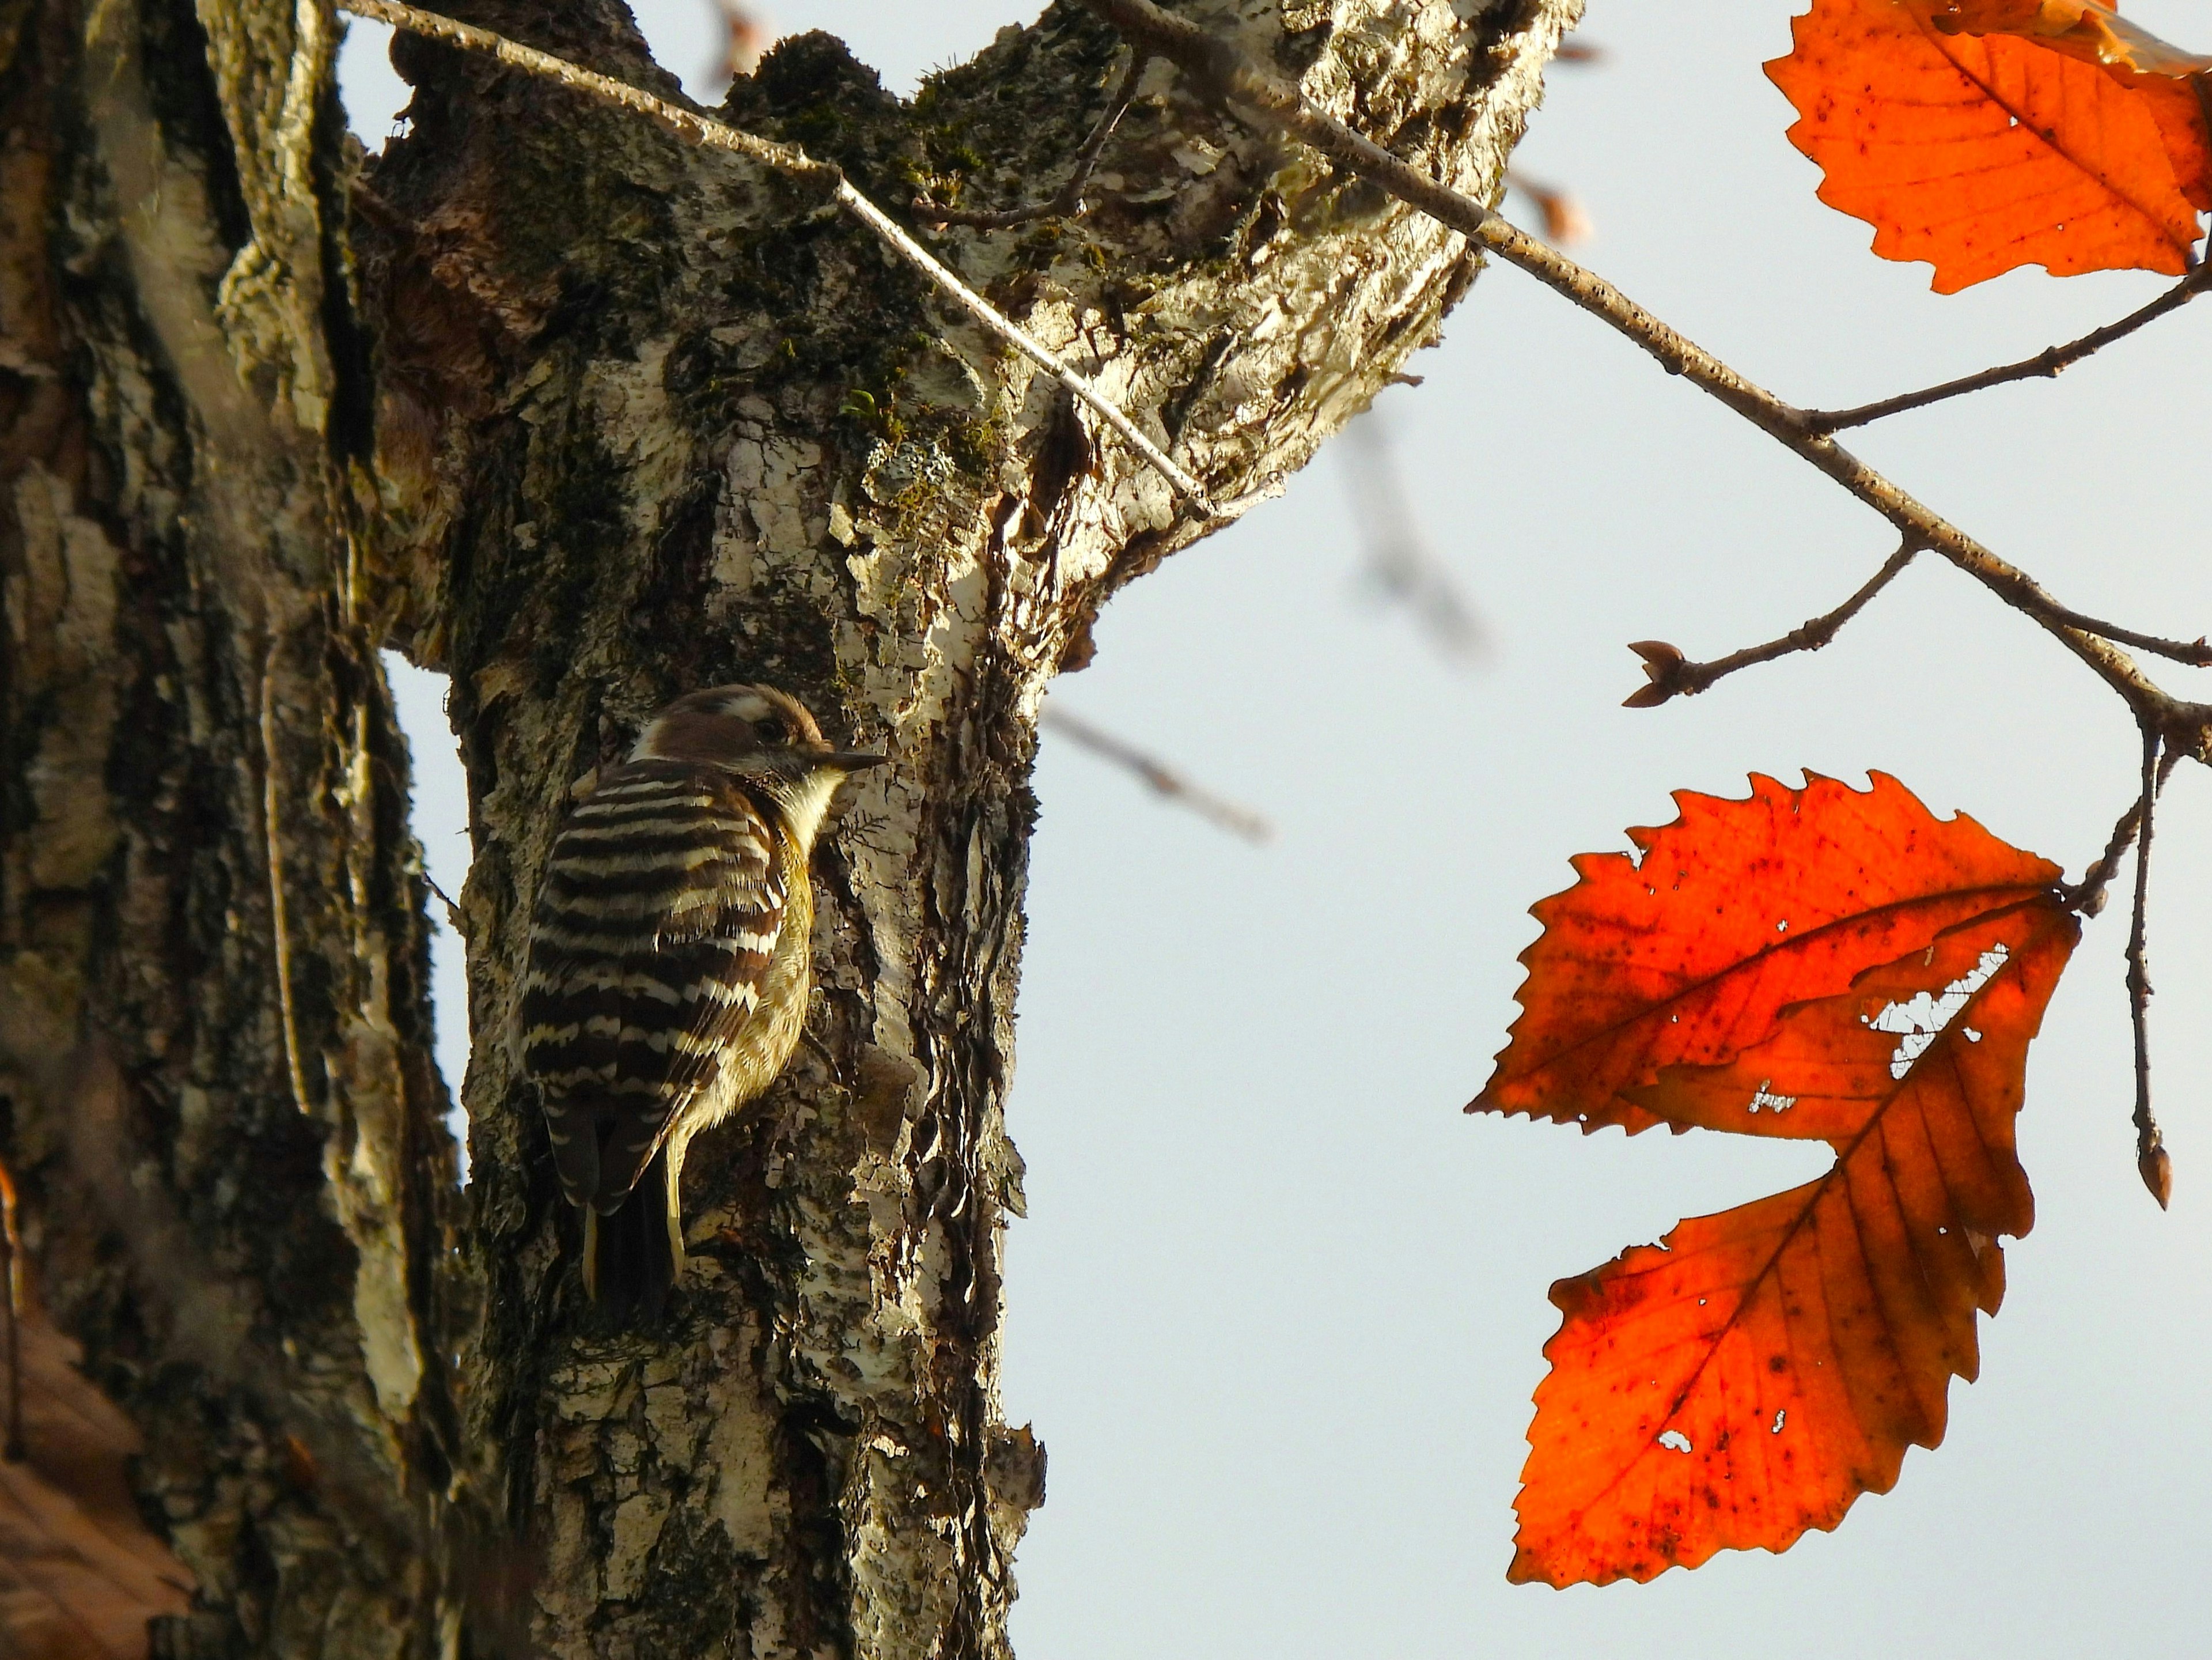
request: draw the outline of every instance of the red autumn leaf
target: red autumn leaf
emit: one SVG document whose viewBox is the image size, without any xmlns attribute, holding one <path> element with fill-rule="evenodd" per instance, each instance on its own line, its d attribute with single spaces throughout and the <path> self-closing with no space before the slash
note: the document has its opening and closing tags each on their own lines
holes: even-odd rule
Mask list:
<svg viewBox="0 0 2212 1660">
<path fill-rule="evenodd" d="M 2173 46 L 2123 17 L 2105 0 L 1916 0 L 1916 3 L 1940 32 L 1979 35 L 2005 33 L 2038 40 L 2053 48 L 2100 65 L 2184 78 L 2212 70 L 2212 58 Z"/>
<path fill-rule="evenodd" d="M 1915 0 L 1940 33 L 1974 35 L 2009 34 L 2033 40 L 2048 49 L 2099 66 L 2134 94 L 2157 122 L 2180 190 L 2196 209 L 2212 209 L 2212 130 L 2208 130 L 2207 76 L 2212 73 L 2212 58 L 2179 49 L 2120 16 L 2101 0 Z"/>
<path fill-rule="evenodd" d="M 1669 1041 L 1635 1069 L 1552 1067 L 1553 1116 L 1580 1118 L 1568 1091 L 1582 1086 L 1589 1116 L 1625 1122 L 1620 1091 L 1644 1122 L 1829 1141 L 1837 1163 L 1818 1182 L 1678 1227 L 1664 1240 L 1553 1288 L 1564 1324 L 1546 1351 L 1553 1369 L 1537 1391 L 1511 1578 L 1559 1584 L 1649 1578 L 1727 1548 L 1784 1548 L 1808 1528 L 1832 1528 L 1861 1492 L 1888 1490 L 1909 1444 L 1934 1447 L 1943 1434 L 1948 1377 L 1976 1375 L 1975 1310 L 1995 1313 L 2004 1286 L 1997 1235 L 2026 1232 L 2033 1202 L 2013 1146 L 2027 1047 L 2079 930 L 2051 890 L 2056 867 L 1998 842 L 1964 818 L 1940 822 L 1891 779 L 1862 794 L 1817 778 L 1796 793 L 1759 778 L 1745 802 L 1685 795 L 1676 824 L 1634 835 L 1646 850 L 1632 897 L 1620 879 L 1626 858 L 1583 859 L 1579 886 L 1543 904 L 1548 933 L 1529 953 L 1523 1018 L 1498 1071 L 1512 1073 L 1516 1051 L 1583 997 L 1613 1012 L 1611 1029 L 1650 1035 L 1655 1013 Z M 1649 970 L 1673 927 L 1748 944 L 1736 961 L 1685 988 Z M 1776 913 L 1827 916 L 1795 951 L 1769 943 Z M 1554 930 L 1579 936 L 1579 945 L 1547 953 Z"/>
<path fill-rule="evenodd" d="M 1717 1064 L 1769 1033 L 1784 1004 L 1842 992 L 1865 966 L 1923 949 L 1953 923 L 2042 893 L 2059 879 L 2058 866 L 2000 842 L 1967 817 L 1938 821 L 1897 781 L 1876 773 L 1867 793 L 1814 775 L 1802 792 L 1755 775 L 1747 802 L 1678 792 L 1680 817 L 1670 826 L 1628 831 L 1643 855 L 1583 854 L 1572 862 L 1582 881 L 1531 908 L 1545 932 L 1520 958 L 1529 975 L 1519 995 L 1523 1011 L 1474 1110 L 1525 1114 L 1593 1129 L 1616 1123 L 1636 1134 L 1662 1120 L 1625 1094 L 1673 1064 Z"/>
<path fill-rule="evenodd" d="M 125 1475 L 128 1459 L 143 1449 L 136 1427 L 73 1365 L 76 1350 L 25 1298 L 15 1326 L 21 1385 L 22 1461 L 0 1458 L 0 1653 L 13 1660 L 143 1660 L 149 1651 L 149 1620 L 189 1610 L 191 1575 L 142 1522 Z M 0 1414 L 9 1408 L 8 1333 L 0 1328 Z M 13 1200 L 6 1171 L 0 1166 L 0 1207 Z M 0 1238 L 0 1276 L 7 1272 L 9 1241 Z M 12 1235 L 12 1214 L 0 1221 Z"/>
<path fill-rule="evenodd" d="M 2002 0 L 1820 0 L 1793 24 L 1795 51 L 1766 69 L 1801 113 L 1789 137 L 1825 171 L 1820 199 L 1875 226 L 1875 252 L 1888 258 L 1932 262 L 1936 290 L 1950 293 L 2025 264 L 2040 264 L 2054 275 L 2132 267 L 2178 274 L 2185 270 L 2198 233 L 2196 205 L 2212 204 L 2212 159 L 2193 80 L 2136 70 L 2134 61 L 2091 61 L 2087 33 L 2067 39 L 2039 27 L 2039 14 Z M 2009 23 L 2022 33 L 1971 33 L 1968 23 Z"/>
</svg>

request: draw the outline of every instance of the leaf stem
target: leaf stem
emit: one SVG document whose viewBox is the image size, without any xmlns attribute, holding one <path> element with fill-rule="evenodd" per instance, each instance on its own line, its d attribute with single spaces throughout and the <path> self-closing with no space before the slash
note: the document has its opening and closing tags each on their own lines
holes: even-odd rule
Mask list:
<svg viewBox="0 0 2212 1660">
<path fill-rule="evenodd" d="M 2140 794 L 2118 819 L 2102 855 L 2088 867 L 2081 881 L 2058 890 L 2066 906 L 2082 916 L 2094 918 L 2102 914 L 2110 885 L 2124 857 L 2135 844 L 2143 814 Z M 2160 757 L 2156 781 L 2161 787 L 2181 757 L 2179 752 L 2168 745 Z"/>
<path fill-rule="evenodd" d="M 2142 806 L 2140 798 L 2133 802 L 2117 821 L 2104 853 L 2087 868 L 2080 882 L 2059 890 L 2065 905 L 2085 917 L 2096 917 L 2104 910 L 2111 882 L 2123 857 L 2134 844 L 2141 824 Z"/>
</svg>

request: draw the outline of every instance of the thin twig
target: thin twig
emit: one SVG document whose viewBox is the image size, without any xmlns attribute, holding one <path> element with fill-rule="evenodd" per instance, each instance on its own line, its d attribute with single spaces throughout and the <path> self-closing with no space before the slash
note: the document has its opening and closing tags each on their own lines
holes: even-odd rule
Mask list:
<svg viewBox="0 0 2212 1660">
<path fill-rule="evenodd" d="M 1922 549 L 1908 539 L 1893 552 L 1876 574 L 1838 606 L 1773 641 L 1740 650 L 1709 662 L 1692 662 L 1667 642 L 1636 642 L 1629 648 L 1641 657 L 1649 684 L 1624 700 L 1624 707 L 1654 708 L 1676 696 L 1694 696 L 1729 673 L 1791 654 L 1821 649 L 1911 562 Z"/>
<path fill-rule="evenodd" d="M 1127 769 L 1161 796 L 1181 802 L 1219 827 L 1256 844 L 1272 840 L 1273 827 L 1263 816 L 1195 784 L 1152 757 L 1083 720 L 1050 706 L 1040 715 L 1040 726 L 1060 733 L 1079 745 Z"/>
<path fill-rule="evenodd" d="M 1048 217 L 1078 217 L 1087 209 L 1083 195 L 1103 151 L 1133 99 L 1150 57 L 1147 53 L 1133 50 L 1107 109 L 1079 153 L 1073 168 L 1059 192 L 1045 202 L 1001 210 L 967 210 L 942 204 L 926 196 L 916 197 L 910 207 L 918 217 L 938 226 L 955 225 L 981 229 L 1011 228 Z"/>
<path fill-rule="evenodd" d="M 2051 633 L 2119 695 L 2143 724 L 2159 729 L 2200 759 L 2212 757 L 2212 707 L 2177 700 L 2151 681 L 2129 656 L 2103 636 L 2082 629 L 2042 586 L 1809 425 L 1805 413 L 1759 386 L 1594 274 L 1468 198 L 1414 168 L 1308 103 L 1300 92 L 1265 70 L 1234 45 L 1145 0 L 1082 0 L 1132 42 L 1173 62 L 1218 101 L 1244 112 L 1259 125 L 1299 138 L 1348 171 L 1369 179 L 1531 275 L 1638 344 L 1670 373 L 1680 374 L 1799 455 L 1890 522 L 1904 538 L 1938 553 Z"/>
<path fill-rule="evenodd" d="M 1994 368 L 1918 391 L 1841 410 L 1814 410 L 1804 413 L 1808 430 L 1825 434 L 1864 424 L 1893 415 L 2011 381 L 2038 377 L 2054 379 L 2068 368 L 2194 299 L 2212 283 L 2212 265 L 2200 266 L 2154 301 L 2125 317 L 2068 344 L 2053 346 L 2028 359 Z"/>
<path fill-rule="evenodd" d="M 2106 904 L 2109 886 L 2123 858 L 2133 845 L 2142 821 L 2142 803 L 2139 796 L 2118 818 L 2102 855 L 2088 867 L 2081 882 L 2058 890 L 2066 906 L 2088 918 L 2100 915 Z"/>
<path fill-rule="evenodd" d="M 456 935 L 465 939 L 469 932 L 459 907 L 429 873 L 426 868 L 420 873 L 428 891 L 444 905 L 447 924 Z"/>
<path fill-rule="evenodd" d="M 2171 1161 L 2151 1109 L 2149 1061 L 2148 1045 L 2148 1004 L 2153 991 L 2148 976 L 2145 944 L 2147 905 L 2155 800 L 2160 783 L 2160 735 L 2153 729 L 2144 732 L 2133 915 L 2127 954 L 2127 985 L 2130 995 L 2136 1079 L 2136 1099 L 2133 1120 L 2137 1134 L 2137 1164 L 2142 1181 L 2163 1210 L 2169 1203 L 2172 1182 Z"/>
<path fill-rule="evenodd" d="M 993 307 L 852 185 L 836 165 L 815 160 L 797 146 L 767 140 L 696 113 L 623 82 L 477 27 L 391 0 L 335 0 L 340 9 L 496 58 L 509 65 L 653 117 L 691 143 L 740 155 L 793 178 L 816 184 L 976 321 L 1048 374 L 1100 417 L 1206 519 L 1231 519 L 1267 493 L 1262 490 L 1218 504 L 1112 401 L 1018 325 Z"/>
<path fill-rule="evenodd" d="M 2095 917 L 2103 912 L 2108 888 L 2124 857 L 2135 843 L 2142 817 L 2142 802 L 2139 795 L 2118 819 L 2102 855 L 2087 868 L 2081 882 L 2057 890 L 2064 905 L 2087 917 Z M 2180 757 L 2180 752 L 2167 746 L 2161 756 L 2157 779 L 2160 788 Z"/>
<path fill-rule="evenodd" d="M 2063 606 L 2057 606 L 2054 614 L 2070 626 L 2118 643 L 2194 666 L 2212 666 L 2212 644 L 2201 635 L 2195 642 L 2183 642 L 2113 625 Z"/>
</svg>

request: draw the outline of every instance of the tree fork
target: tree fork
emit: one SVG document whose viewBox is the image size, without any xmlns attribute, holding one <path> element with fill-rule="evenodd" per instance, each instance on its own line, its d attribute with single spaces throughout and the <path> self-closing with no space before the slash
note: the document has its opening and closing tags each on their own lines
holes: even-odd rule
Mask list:
<svg viewBox="0 0 2212 1660">
<path fill-rule="evenodd" d="M 6 331 L 36 348 L 3 366 L 9 613 L 55 620 L 9 642 L 5 685 L 6 1158 L 25 1174 L 30 1256 L 94 1373 L 151 1433 L 141 1490 L 200 1580 L 200 1613 L 162 1639 L 172 1654 L 1004 1654 L 1012 1549 L 1044 1484 L 1041 1450 L 998 1410 L 1000 1235 L 1021 1177 L 1005 1128 L 1037 700 L 1111 593 L 1210 527 L 1156 472 L 865 235 L 788 182 L 490 62 L 414 40 L 394 49 L 416 91 L 410 134 L 354 178 L 329 82 L 336 22 L 313 4 L 17 2 L 8 88 Z M 495 1039 L 562 794 L 676 690 L 743 678 L 798 694 L 836 738 L 889 747 L 817 857 L 818 1000 L 799 1057 L 757 1113 L 700 1140 L 690 1162 L 690 1271 L 661 1332 L 613 1335 L 589 1323 L 539 1119 Z M 1458 234 L 1203 105 L 1164 70 L 1140 81 L 1079 218 L 936 236 L 935 255 L 1095 383 L 1219 500 L 1285 477 L 1427 344 L 1477 268 Z M 1062 5 L 902 105 L 825 36 L 787 41 L 724 107 L 733 125 L 805 145 L 878 201 L 1024 202 L 1071 170 L 1116 89 L 1118 42 L 1095 18 Z M 1213 0 L 1196 15 L 1461 189 L 1492 199 L 1572 0 L 1318 7 Z M 470 1192 L 453 1195 L 423 994 L 423 898 L 404 824 L 405 765 L 371 648 L 382 642 L 447 673 L 471 792 Z M 681 101 L 612 0 L 457 7 L 464 20 Z"/>
</svg>

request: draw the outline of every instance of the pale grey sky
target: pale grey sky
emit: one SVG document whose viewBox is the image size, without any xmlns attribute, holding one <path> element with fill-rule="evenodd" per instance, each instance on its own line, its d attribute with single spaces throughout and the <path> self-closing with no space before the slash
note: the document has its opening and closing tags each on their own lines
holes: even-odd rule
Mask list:
<svg viewBox="0 0 2212 1660">
<path fill-rule="evenodd" d="M 1478 600 L 1497 649 L 1483 671 L 1455 672 L 1364 590 L 1341 457 L 1326 456 L 1275 502 L 1125 593 L 1099 626 L 1100 658 L 1054 696 L 1273 817 L 1280 836 L 1257 851 L 1170 808 L 1064 743 L 1045 742 L 1012 1128 L 1028 1161 L 1031 1219 L 1012 1228 L 1006 1408 L 1050 1448 L 1049 1498 L 1020 1554 L 1016 1644 L 1030 1660 L 1583 1654 L 1612 1660 L 2192 1657 L 2212 1627 L 2212 783 L 2184 767 L 2162 811 L 2152 936 L 2158 1097 L 2178 1174 L 2173 1212 L 2161 1216 L 2134 1174 L 2122 965 L 2124 905 L 2091 926 L 2034 1049 L 2020 1142 L 2039 1201 L 2037 1231 L 2011 1247 L 2005 1312 L 1983 1326 L 1983 1381 L 1953 1387 L 1947 1444 L 1909 1454 L 1896 1492 L 1861 1500 L 1837 1534 L 1606 1590 L 1508 1587 L 1513 1501 L 1555 1278 L 1819 1171 L 1817 1150 L 1703 1135 L 1636 1139 L 1461 1116 L 1511 1020 L 1531 902 L 1568 884 L 1567 858 L 1671 817 L 1671 787 L 1741 795 L 1746 771 L 1886 772 L 2079 873 L 2130 796 L 2136 748 L 2124 711 L 2062 651 L 1945 568 L 1923 561 L 1832 646 L 1648 713 L 1618 707 L 1640 678 L 1624 642 L 1658 636 L 1706 657 L 1777 634 L 1841 599 L 1890 550 L 1887 531 L 1792 457 L 1525 277 L 1498 269 L 1480 281 L 1411 388 L 1382 401 L 1426 533 Z M 1789 0 L 1593 1 L 1583 35 L 1609 51 L 1601 68 L 1559 70 L 1520 162 L 1581 194 L 1599 227 L 1587 259 L 1741 369 L 1801 403 L 1844 404 L 2029 353 L 2142 304 L 2161 278 L 2014 274 L 1950 299 L 1866 252 L 1869 228 L 1822 207 L 1759 62 L 1789 49 Z M 2201 485 L 2212 417 L 2202 307 L 2068 373 L 1888 423 L 1856 440 L 1861 453 L 2085 610 L 2191 638 L 2212 625 Z M 1031 14 L 1012 1 L 780 0 L 778 24 L 836 29 L 900 89 Z M 410 708 L 423 781 L 417 824 L 449 887 L 462 810 L 434 690 Z M 664 63 L 695 76 L 709 58 L 706 0 L 659 0 L 641 13 Z M 371 84 L 382 51 L 349 45 L 345 71 L 356 119 L 374 143 L 395 100 Z M 2129 12 L 2185 45 L 2212 46 L 2212 4 L 2143 0 Z"/>
</svg>

